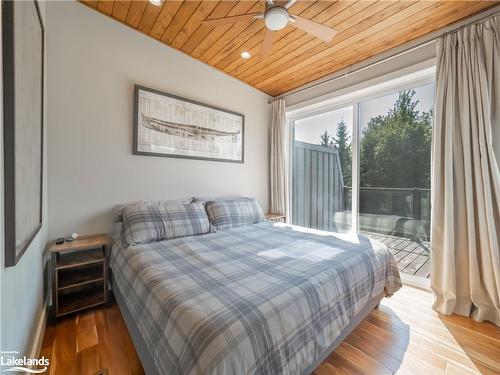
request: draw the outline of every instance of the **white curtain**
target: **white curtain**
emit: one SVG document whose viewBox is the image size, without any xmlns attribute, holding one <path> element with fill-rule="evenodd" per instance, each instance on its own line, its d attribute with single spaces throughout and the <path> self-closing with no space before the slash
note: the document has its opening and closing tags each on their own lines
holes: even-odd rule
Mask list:
<svg viewBox="0 0 500 375">
<path fill-rule="evenodd" d="M 498 134 L 500 123 L 500 16 L 479 24 L 471 25 L 438 39 L 437 51 L 438 55 L 436 79 L 435 123 L 433 137 L 433 153 L 432 174 L 433 180 L 431 252 L 432 270 L 431 286 L 435 295 L 434 310 L 444 314 L 456 313 L 472 317 L 478 321 L 489 320 L 500 327 L 500 176 L 498 159 L 494 151 L 494 134 Z"/>
<path fill-rule="evenodd" d="M 287 164 L 287 124 L 285 110 L 285 103 L 284 99 L 275 99 L 270 104 L 270 177 L 271 203 L 270 212 L 288 215 Z"/>
</svg>

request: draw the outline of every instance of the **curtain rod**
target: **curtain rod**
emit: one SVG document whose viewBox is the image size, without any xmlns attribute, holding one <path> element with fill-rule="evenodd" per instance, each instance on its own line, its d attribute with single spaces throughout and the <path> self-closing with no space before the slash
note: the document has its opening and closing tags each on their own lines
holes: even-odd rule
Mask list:
<svg viewBox="0 0 500 375">
<path fill-rule="evenodd" d="M 458 21 L 456 26 L 450 25 L 442 29 L 452 28 L 451 30 L 443 31 L 437 35 L 428 40 L 426 40 L 404 49 L 380 60 L 375 61 L 350 71 L 345 72 L 324 81 L 318 82 L 306 87 L 285 93 L 272 98 L 267 102 L 270 103 L 276 99 L 280 99 L 290 95 L 300 93 L 349 76 L 356 73 L 392 59 L 434 42 L 439 38 L 454 32 L 464 27 L 474 23 L 479 23 L 488 18 L 500 15 L 500 10 L 490 13 L 494 10 L 498 8 L 497 6 L 485 11 L 486 14 L 482 16 L 477 15 L 469 18 L 473 18 L 480 16 L 480 18 L 474 19 L 463 25 L 460 24 L 467 21 Z M 425 39 L 425 36 L 421 37 Z"/>
</svg>

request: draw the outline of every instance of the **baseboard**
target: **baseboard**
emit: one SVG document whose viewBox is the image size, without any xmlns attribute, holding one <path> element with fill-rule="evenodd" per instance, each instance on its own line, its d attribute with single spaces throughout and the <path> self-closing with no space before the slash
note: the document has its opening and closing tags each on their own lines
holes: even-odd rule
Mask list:
<svg viewBox="0 0 500 375">
<path fill-rule="evenodd" d="M 45 330 L 47 320 L 48 302 L 48 297 L 44 303 L 41 310 L 40 314 L 36 323 L 34 334 L 31 340 L 31 346 L 28 350 L 28 358 L 39 358 L 42 346 Z"/>
</svg>

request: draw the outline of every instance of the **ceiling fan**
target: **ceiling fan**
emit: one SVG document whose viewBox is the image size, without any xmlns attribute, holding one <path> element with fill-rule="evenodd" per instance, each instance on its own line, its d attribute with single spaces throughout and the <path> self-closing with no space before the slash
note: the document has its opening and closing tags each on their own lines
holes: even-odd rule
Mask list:
<svg viewBox="0 0 500 375">
<path fill-rule="evenodd" d="M 263 19 L 267 28 L 259 54 L 260 58 L 265 58 L 271 53 L 272 47 L 272 32 L 280 30 L 286 27 L 289 23 L 294 26 L 326 42 L 330 42 L 337 33 L 334 29 L 299 16 L 290 14 L 288 9 L 298 0 L 289 0 L 283 5 L 279 5 L 273 0 L 266 0 L 266 10 L 262 13 L 255 13 L 211 19 L 203 21 L 203 25 L 216 26 L 239 22 L 250 22 L 257 19 Z"/>
</svg>

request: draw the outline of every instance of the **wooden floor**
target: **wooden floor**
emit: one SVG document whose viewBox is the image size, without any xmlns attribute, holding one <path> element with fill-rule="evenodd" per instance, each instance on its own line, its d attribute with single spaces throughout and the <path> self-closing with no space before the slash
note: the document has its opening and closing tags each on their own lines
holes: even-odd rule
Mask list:
<svg viewBox="0 0 500 375">
<path fill-rule="evenodd" d="M 364 234 L 385 244 L 393 254 L 397 262 L 399 271 L 403 273 L 417 276 L 425 278 L 430 278 L 431 265 L 430 260 L 430 252 L 431 250 L 429 242 L 417 242 L 409 239 L 388 235 L 364 232 Z"/>
<path fill-rule="evenodd" d="M 458 316 L 447 317 L 438 315 L 431 309 L 432 297 L 430 293 L 405 286 L 391 298 L 384 299 L 379 309 L 374 311 L 356 328 L 327 360 L 315 370 L 314 375 L 357 374 L 375 375 L 396 373 L 424 375 L 445 374 L 500 374 L 500 329 L 489 323 L 477 323 L 470 319 Z M 41 354 L 51 359 L 49 374 L 75 374 L 80 375 L 109 374 L 113 375 L 142 374 L 143 371 L 117 305 L 97 309 L 60 321 L 57 325 L 47 327 Z"/>
</svg>

